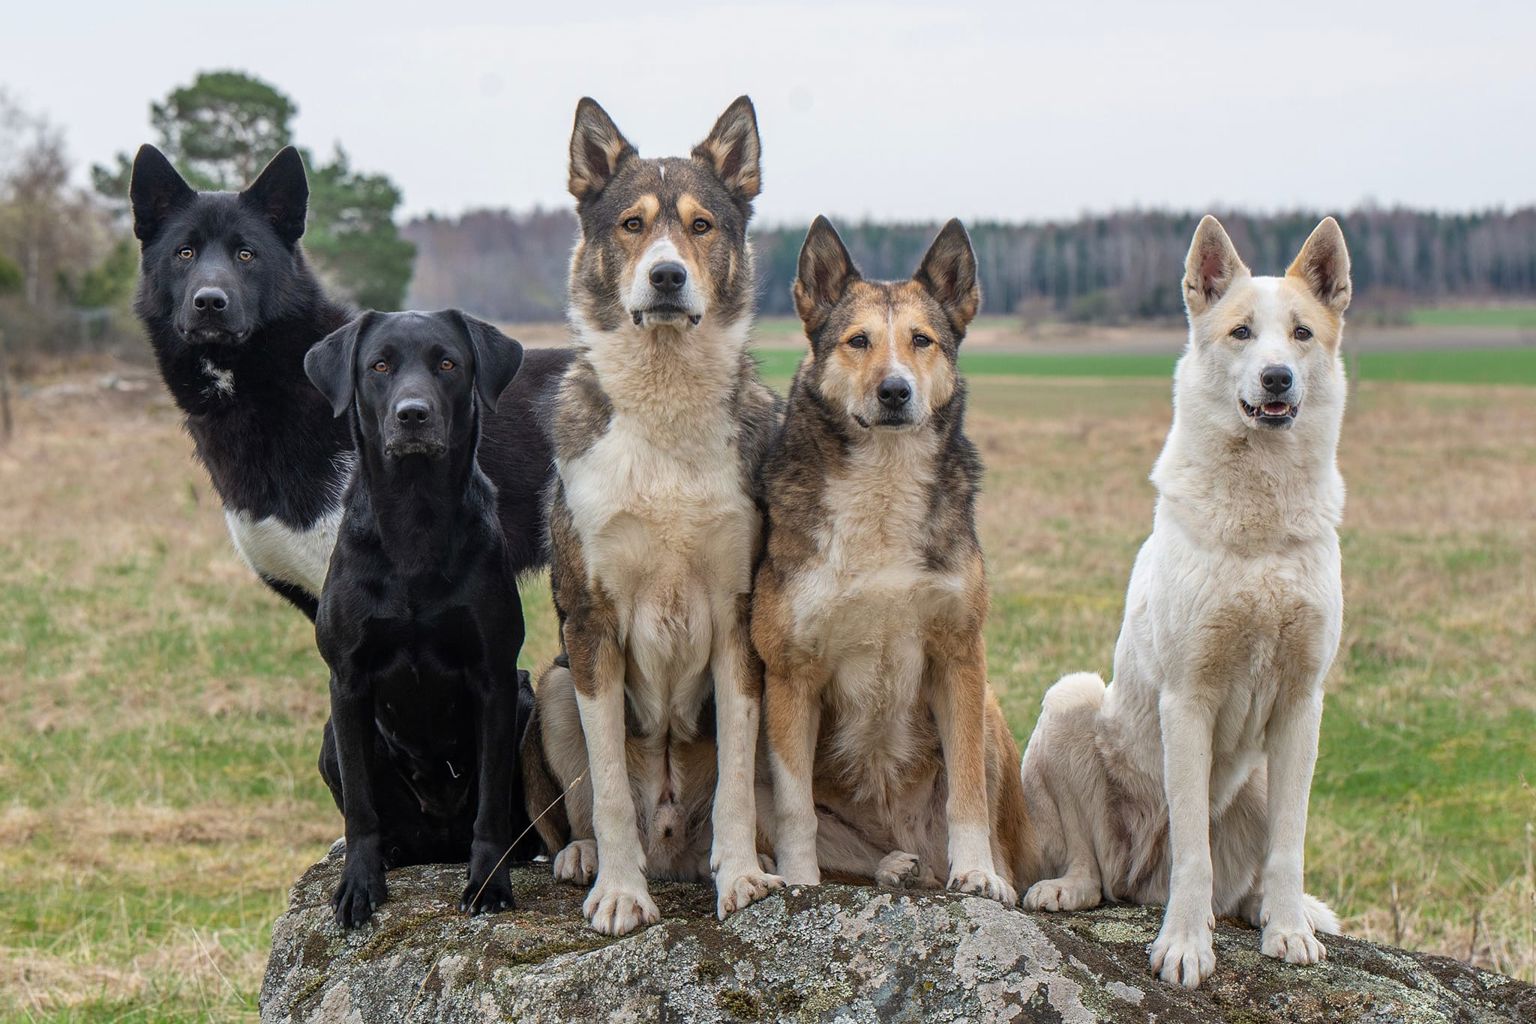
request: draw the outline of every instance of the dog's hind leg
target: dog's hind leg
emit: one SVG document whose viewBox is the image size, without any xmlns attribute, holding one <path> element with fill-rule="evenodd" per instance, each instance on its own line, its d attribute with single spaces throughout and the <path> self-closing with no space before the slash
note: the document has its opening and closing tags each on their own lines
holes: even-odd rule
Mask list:
<svg viewBox="0 0 1536 1024">
<path fill-rule="evenodd" d="M 1093 814 L 1105 814 L 1103 767 L 1096 746 L 1094 724 L 1104 699 L 1105 685 L 1096 674 L 1078 673 L 1063 678 L 1046 692 L 1038 722 L 1021 765 L 1022 784 L 1029 788 L 1029 805 L 1035 814 L 1036 846 L 1040 848 L 1040 870 L 1057 874 L 1032 884 L 1022 897 L 1022 905 L 1029 910 L 1070 911 L 1092 908 L 1101 901 L 1103 888 L 1095 846 Z M 1048 835 L 1051 849 L 1047 855 L 1041 841 Z"/>
<path fill-rule="evenodd" d="M 529 812 L 552 859 L 552 871 L 555 879 L 587 886 L 598 871 L 597 845 L 592 825 L 592 793 L 585 745 L 570 670 L 557 663 L 544 673 L 536 690 L 536 710 L 524 748 L 525 789 Z"/>
</svg>

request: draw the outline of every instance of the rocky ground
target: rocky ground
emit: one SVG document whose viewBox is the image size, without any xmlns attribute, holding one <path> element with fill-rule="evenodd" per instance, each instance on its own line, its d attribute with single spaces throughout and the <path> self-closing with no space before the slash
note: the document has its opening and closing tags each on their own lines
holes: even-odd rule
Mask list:
<svg viewBox="0 0 1536 1024">
<path fill-rule="evenodd" d="M 390 898 L 368 926 L 345 935 L 331 919 L 329 896 L 339 875 L 340 857 L 334 855 L 303 874 L 277 927 L 260 1000 L 263 1023 L 318 1022 L 598 1021 L 1148 1021 L 1429 1022 L 1536 1021 L 1536 988 L 1453 960 L 1330 937 L 1326 964 L 1300 969 L 1260 956 L 1257 931 L 1231 921 L 1221 922 L 1216 939 L 1217 972 L 1201 991 L 1188 992 L 1158 983 L 1148 972 L 1145 949 L 1160 923 L 1156 908 L 1108 907 L 1080 914 L 1035 915 L 948 893 L 911 894 L 838 885 L 786 890 L 719 924 L 711 891 L 698 885 L 660 884 L 652 888 L 664 922 L 618 941 L 587 930 L 579 914 L 583 890 L 553 882 L 542 864 L 515 868 L 516 911 L 468 920 L 456 911 L 463 866 L 427 866 L 390 872 Z"/>
</svg>

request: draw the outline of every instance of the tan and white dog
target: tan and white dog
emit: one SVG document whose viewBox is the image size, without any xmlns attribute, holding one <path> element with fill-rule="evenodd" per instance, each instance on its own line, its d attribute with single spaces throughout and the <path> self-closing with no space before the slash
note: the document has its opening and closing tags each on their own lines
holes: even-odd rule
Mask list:
<svg viewBox="0 0 1536 1024">
<path fill-rule="evenodd" d="M 527 800 L 535 816 L 565 793 L 561 808 L 538 822 L 557 877 L 582 884 L 597 876 L 583 909 L 593 928 L 618 935 L 659 919 L 646 876 L 689 880 L 715 877 L 721 917 L 760 898 L 782 881 L 761 869 L 756 846 L 754 772 L 762 672 L 747 631 L 752 571 L 761 547 L 761 516 L 755 494 L 757 470 L 778 416 L 778 401 L 760 381 L 747 349 L 754 281 L 747 226 L 759 187 L 759 138 L 752 104 L 741 96 L 687 158 L 642 159 L 601 107 L 588 98 L 579 104 L 571 144 L 569 178 L 583 232 L 571 262 L 571 316 L 579 352 L 556 394 L 553 425 L 557 475 L 550 500 L 551 578 L 566 653 L 539 681 L 536 715 L 523 749 Z"/>
<path fill-rule="evenodd" d="M 752 635 L 766 665 L 765 720 L 777 818 L 770 829 L 779 872 L 791 883 L 816 884 L 824 871 L 896 886 L 943 884 L 1013 904 L 1019 887 L 1033 880 L 1027 817 L 1016 769 L 1017 749 L 988 683 L 983 633 L 989 593 L 973 513 L 983 467 L 964 431 L 965 388 L 955 360 L 980 300 L 975 259 L 965 229 L 953 220 L 939 233 L 912 280 L 886 283 L 863 280 L 829 221 L 818 217 L 804 242 L 794 294 L 811 346 L 792 383 L 785 424 L 762 469 L 770 522 L 767 552 L 756 577 Z"/>
<path fill-rule="evenodd" d="M 1214 970 L 1213 916 L 1239 914 L 1262 928 L 1261 952 L 1297 964 L 1316 963 L 1326 955 L 1317 933 L 1339 931 L 1333 912 L 1303 891 L 1303 848 L 1326 676 L 1337 651 L 1343 616 L 1338 537 L 1345 491 L 1335 458 L 1347 390 L 1339 349 L 1351 287 L 1345 239 L 1332 217 L 1317 226 L 1283 277 L 1253 277 L 1216 218 L 1201 221 L 1188 255 L 1184 285 L 1190 328 L 1189 344 L 1176 369 L 1173 426 L 1151 476 L 1159 494 L 1153 530 L 1134 563 L 1110 686 L 1091 674 L 1069 675 L 1050 688 L 1021 766 L 1046 878 L 1027 890 L 1023 902 L 1030 909 L 1077 910 L 1105 899 L 1167 904 L 1163 925 L 1150 950 L 1151 967 L 1165 981 L 1195 988 Z"/>
</svg>

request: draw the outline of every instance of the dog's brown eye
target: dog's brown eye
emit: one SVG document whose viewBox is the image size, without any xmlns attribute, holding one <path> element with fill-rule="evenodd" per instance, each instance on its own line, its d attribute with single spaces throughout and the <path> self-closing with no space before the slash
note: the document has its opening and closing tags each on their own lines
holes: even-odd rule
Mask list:
<svg viewBox="0 0 1536 1024">
<path fill-rule="evenodd" d="M 916 334 L 913 338 L 913 345 L 918 348 L 925 348 L 929 346 L 933 343 L 932 339 L 922 334 Z"/>
<path fill-rule="evenodd" d="M 703 217 L 695 218 L 692 224 L 692 229 L 695 234 L 701 235 L 710 231 L 712 227 L 711 223 Z"/>
<path fill-rule="evenodd" d="M 453 360 L 445 358 L 440 363 L 440 369 L 443 371 L 450 371 L 454 369 L 456 365 Z"/>
<path fill-rule="evenodd" d="M 1230 332 L 1232 338 L 1239 340 L 1247 340 L 1251 335 L 1251 329 L 1246 325 L 1239 325 Z"/>
<path fill-rule="evenodd" d="M 852 337 L 847 340 L 847 344 L 851 347 L 857 349 L 864 349 L 868 347 L 869 343 L 867 336 L 861 333 Z"/>
<path fill-rule="evenodd" d="M 632 233 L 638 233 L 644 225 L 640 217 L 630 217 L 623 221 L 622 225 L 625 230 Z"/>
<path fill-rule="evenodd" d="M 189 246 L 184 246 L 177 251 L 178 258 L 182 260 L 190 260 L 194 257 L 195 253 L 194 249 Z"/>
<path fill-rule="evenodd" d="M 372 364 L 372 369 L 376 372 L 383 373 L 388 372 L 389 366 L 387 362 L 383 360 L 379 360 Z"/>
<path fill-rule="evenodd" d="M 1305 341 L 1313 338 L 1313 333 L 1310 328 L 1299 324 L 1293 331 L 1294 338 L 1299 341 Z"/>
<path fill-rule="evenodd" d="M 247 248 L 242 248 L 237 251 L 237 258 L 242 262 L 249 262 L 254 259 L 254 252 Z"/>
</svg>

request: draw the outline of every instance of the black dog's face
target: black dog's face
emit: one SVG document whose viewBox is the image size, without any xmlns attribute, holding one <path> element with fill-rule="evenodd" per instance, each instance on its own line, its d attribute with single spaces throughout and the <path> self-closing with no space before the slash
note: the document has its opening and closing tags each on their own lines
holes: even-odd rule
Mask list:
<svg viewBox="0 0 1536 1024">
<path fill-rule="evenodd" d="M 416 456 L 437 459 L 472 442 L 478 414 L 475 398 L 491 409 L 521 364 L 522 346 L 490 325 L 453 310 L 437 312 L 366 313 L 312 347 L 304 362 L 312 382 L 330 399 L 336 416 L 353 409 L 362 448 L 394 460 Z"/>
<path fill-rule="evenodd" d="M 183 343 L 195 345 L 238 345 L 262 326 L 296 310 L 295 303 L 304 297 L 303 266 L 296 247 L 303 232 L 308 189 L 301 157 L 291 147 L 281 151 L 250 187 L 242 193 L 194 192 L 156 148 L 144 145 L 135 159 L 131 189 L 135 232 L 141 243 L 141 275 L 138 309 L 147 322 L 168 326 Z"/>
</svg>

